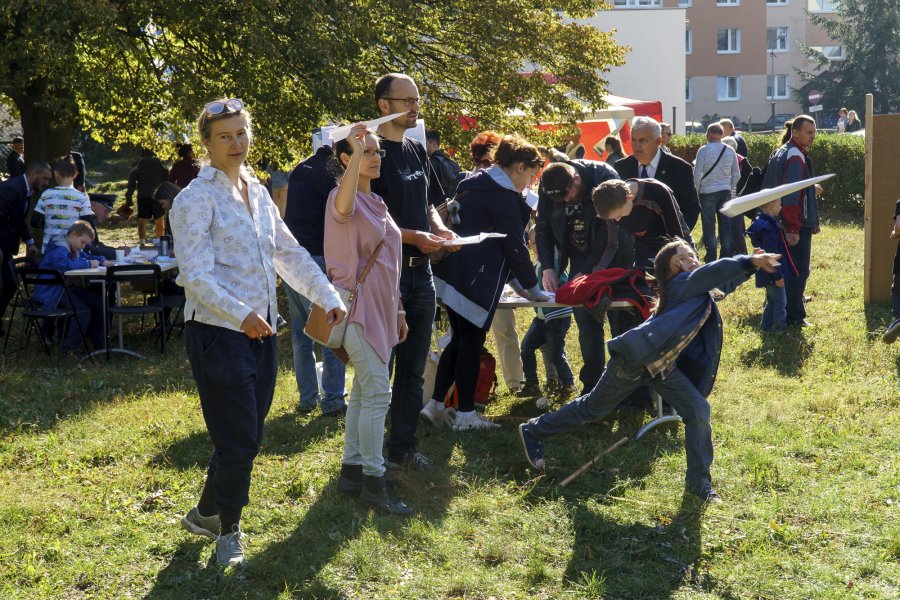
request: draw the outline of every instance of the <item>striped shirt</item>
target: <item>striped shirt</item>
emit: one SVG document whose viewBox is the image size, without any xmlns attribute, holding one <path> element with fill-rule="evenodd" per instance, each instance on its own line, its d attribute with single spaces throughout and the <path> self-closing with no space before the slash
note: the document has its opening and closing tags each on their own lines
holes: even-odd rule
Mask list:
<svg viewBox="0 0 900 600">
<path fill-rule="evenodd" d="M 46 253 L 52 239 L 58 235 L 66 235 L 72 224 L 80 218 L 94 214 L 91 208 L 90 201 L 87 195 L 77 190 L 72 186 L 59 186 L 44 190 L 34 210 L 36 212 L 44 215 L 45 221 L 42 253 Z"/>
</svg>

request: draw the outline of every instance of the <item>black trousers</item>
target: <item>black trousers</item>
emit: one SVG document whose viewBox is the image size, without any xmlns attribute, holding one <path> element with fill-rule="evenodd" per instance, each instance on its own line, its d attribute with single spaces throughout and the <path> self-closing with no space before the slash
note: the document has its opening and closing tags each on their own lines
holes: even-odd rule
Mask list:
<svg viewBox="0 0 900 600">
<path fill-rule="evenodd" d="M 475 392 L 479 373 L 481 354 L 488 331 L 475 325 L 449 308 L 445 308 L 451 328 L 451 340 L 441 355 L 436 372 L 434 392 L 431 397 L 438 401 L 443 401 L 452 384 L 456 383 L 459 400 L 458 408 L 460 412 L 470 412 L 475 410 Z M 487 323 L 488 329 L 491 323 Z"/>
<path fill-rule="evenodd" d="M 214 447 L 206 476 L 214 482 L 216 505 L 220 510 L 239 509 L 248 504 L 251 471 L 263 437 L 265 419 L 272 403 L 277 371 L 277 345 L 275 336 L 265 337 L 262 341 L 252 340 L 239 331 L 188 320 L 184 333 L 187 351 L 198 390 L 204 419 Z"/>
</svg>

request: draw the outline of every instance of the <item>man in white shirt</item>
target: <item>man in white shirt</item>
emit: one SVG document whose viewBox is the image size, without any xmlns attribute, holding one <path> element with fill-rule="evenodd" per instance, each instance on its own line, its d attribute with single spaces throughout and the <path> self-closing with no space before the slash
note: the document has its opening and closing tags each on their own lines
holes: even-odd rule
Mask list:
<svg viewBox="0 0 900 600">
<path fill-rule="evenodd" d="M 723 127 L 718 123 L 712 123 L 707 130 L 707 144 L 698 150 L 694 168 L 694 183 L 698 193 L 700 202 L 703 243 L 706 249 L 705 261 L 710 262 L 717 259 L 716 221 L 718 218 L 719 234 L 723 256 L 731 256 L 731 219 L 718 212 L 724 203 L 731 199 L 733 190 L 740 178 L 740 169 L 735 151 L 721 141 L 724 133 Z"/>
</svg>

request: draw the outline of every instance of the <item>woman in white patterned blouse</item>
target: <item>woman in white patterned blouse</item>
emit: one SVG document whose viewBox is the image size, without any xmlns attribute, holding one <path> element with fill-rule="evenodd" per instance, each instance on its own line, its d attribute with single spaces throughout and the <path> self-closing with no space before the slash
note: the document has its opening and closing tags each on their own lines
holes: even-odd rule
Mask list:
<svg viewBox="0 0 900 600">
<path fill-rule="evenodd" d="M 207 428 L 214 445 L 203 490 L 197 505 L 181 520 L 185 529 L 215 539 L 217 560 L 225 565 L 244 562 L 240 520 L 242 508 L 247 505 L 251 470 L 263 436 L 264 422 L 273 397 L 277 367 L 275 328 L 277 315 L 276 272 L 295 290 L 327 309 L 332 320 L 339 322 L 345 316 L 345 307 L 321 270 L 289 232 L 265 188 L 244 165 L 251 142 L 251 122 L 249 114 L 239 99 L 223 99 L 207 103 L 198 120 L 200 137 L 209 155 L 209 164 L 175 199 L 170 215 L 179 267 L 178 283 L 185 288 L 186 344 Z"/>
</svg>

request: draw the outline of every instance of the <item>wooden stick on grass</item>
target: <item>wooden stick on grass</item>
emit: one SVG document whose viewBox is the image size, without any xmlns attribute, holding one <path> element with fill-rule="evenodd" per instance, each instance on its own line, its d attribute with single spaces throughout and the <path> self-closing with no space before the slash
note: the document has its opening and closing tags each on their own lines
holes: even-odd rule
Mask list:
<svg viewBox="0 0 900 600">
<path fill-rule="evenodd" d="M 627 442 L 629 438 L 626 436 L 617 441 L 603 452 L 592 459 L 580 467 L 560 483 L 560 487 L 565 487 L 583 474 L 596 462 L 602 457 L 611 453 Z"/>
</svg>

